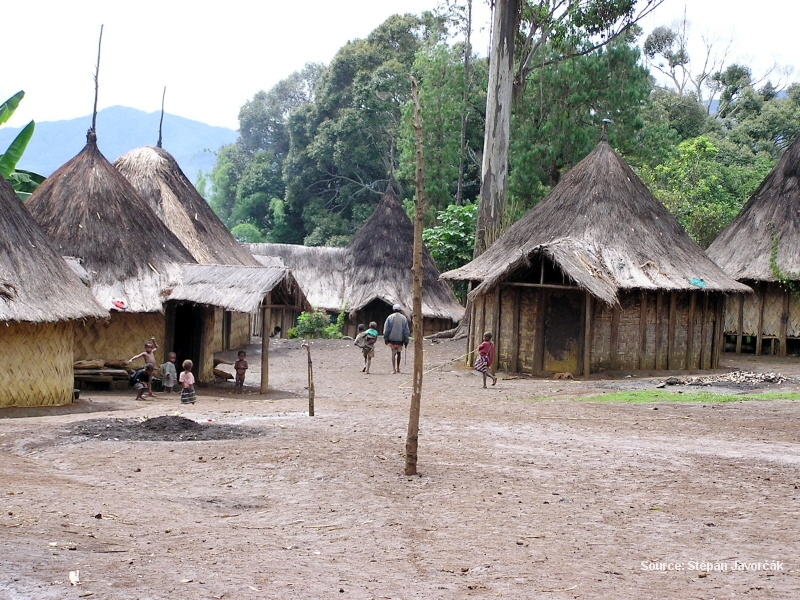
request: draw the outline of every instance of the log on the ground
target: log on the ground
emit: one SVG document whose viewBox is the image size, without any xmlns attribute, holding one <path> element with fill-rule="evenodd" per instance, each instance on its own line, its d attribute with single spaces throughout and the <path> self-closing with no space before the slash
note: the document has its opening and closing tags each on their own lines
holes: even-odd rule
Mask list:
<svg viewBox="0 0 800 600">
<path fill-rule="evenodd" d="M 226 372 L 215 368 L 213 372 L 216 377 L 223 379 L 229 380 L 234 378 L 233 374 L 229 373 Z"/>
</svg>

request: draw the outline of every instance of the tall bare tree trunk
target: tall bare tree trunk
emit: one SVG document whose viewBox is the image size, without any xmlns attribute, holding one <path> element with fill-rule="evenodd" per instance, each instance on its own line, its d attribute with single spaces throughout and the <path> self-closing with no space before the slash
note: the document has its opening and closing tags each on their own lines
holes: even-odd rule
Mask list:
<svg viewBox="0 0 800 600">
<path fill-rule="evenodd" d="M 460 161 L 458 175 L 457 191 L 455 201 L 455 205 L 461 205 L 463 201 L 463 185 L 466 157 L 466 131 L 469 114 L 468 102 L 471 85 L 470 74 L 472 48 L 471 43 L 472 11 L 472 0 L 467 0 L 467 19 L 465 31 L 464 70 L 464 89 L 462 98 L 463 104 L 463 110 L 461 122 L 460 147 Z"/>
<path fill-rule="evenodd" d="M 422 232 L 424 196 L 423 145 L 421 113 L 417 81 L 412 76 L 411 91 L 414 113 L 413 127 L 415 132 L 416 169 L 415 174 L 415 210 L 413 256 L 412 271 L 413 275 L 412 308 L 413 313 L 412 318 L 414 348 L 413 387 L 407 433 L 405 475 L 415 475 L 417 471 L 417 460 L 419 424 L 423 373 L 423 327 L 422 304 Z"/>
<path fill-rule="evenodd" d="M 519 0 L 495 0 L 494 5 L 487 100 L 482 176 L 474 253 L 473 257 L 477 258 L 497 240 L 502 232 L 503 220 L 505 211 L 508 173 L 508 159 L 511 113 L 513 98 L 514 46 Z"/>
</svg>

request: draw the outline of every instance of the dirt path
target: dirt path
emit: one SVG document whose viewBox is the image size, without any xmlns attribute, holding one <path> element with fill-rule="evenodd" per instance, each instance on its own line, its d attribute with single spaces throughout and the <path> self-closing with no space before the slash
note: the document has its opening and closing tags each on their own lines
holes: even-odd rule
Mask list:
<svg viewBox="0 0 800 600">
<path fill-rule="evenodd" d="M 652 387 L 663 380 L 621 373 L 612 378 L 571 381 L 501 377 L 496 387 L 482 390 L 479 376 L 450 360 L 463 353 L 463 342 L 426 343 L 426 368 L 441 367 L 425 374 L 417 477 L 403 476 L 403 455 L 410 397 L 410 374 L 390 375 L 388 351 L 380 347 L 370 376 L 361 374 L 359 352 L 346 340 L 312 344 L 316 390 L 316 417 L 307 417 L 306 354 L 296 341 L 279 341 L 270 352 L 271 393 L 257 395 L 259 357 L 249 348 L 248 394 L 233 396 L 231 383 L 201 390 L 196 406 L 180 407 L 177 395 L 160 394 L 153 400 L 135 403 L 132 393 L 84 393 L 79 404 L 59 409 L 11 409 L 0 414 L 0 552 L 0 599 L 396 598 L 400 599 L 563 598 L 800 598 L 800 537 L 797 524 L 800 501 L 800 402 L 780 400 L 703 404 L 681 403 L 633 404 L 575 402 L 576 395 Z M 800 362 L 725 356 L 724 367 L 784 373 L 790 382 L 754 386 L 759 390 L 799 390 Z M 149 417 L 173 425 L 159 430 L 168 441 L 147 441 L 128 432 Z M 210 440 L 192 441 L 177 417 L 219 427 Z M 70 585 L 70 572 L 78 572 L 79 585 Z"/>
</svg>

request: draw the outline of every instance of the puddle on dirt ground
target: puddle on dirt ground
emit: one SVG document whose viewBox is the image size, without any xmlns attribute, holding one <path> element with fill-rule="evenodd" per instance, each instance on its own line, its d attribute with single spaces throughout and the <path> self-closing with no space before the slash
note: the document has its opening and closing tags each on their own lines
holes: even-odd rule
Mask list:
<svg viewBox="0 0 800 600">
<path fill-rule="evenodd" d="M 128 418 L 93 419 L 74 424 L 66 430 L 67 434 L 81 438 L 99 438 L 104 440 L 147 441 L 166 441 L 170 442 L 191 441 L 205 441 L 239 439 L 266 435 L 264 430 L 232 424 L 204 423 L 174 415 L 146 419 Z"/>
</svg>

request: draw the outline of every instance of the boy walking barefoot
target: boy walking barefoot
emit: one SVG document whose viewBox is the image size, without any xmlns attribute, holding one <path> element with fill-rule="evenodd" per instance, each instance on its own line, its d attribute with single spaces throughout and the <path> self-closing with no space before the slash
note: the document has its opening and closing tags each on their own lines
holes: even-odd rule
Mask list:
<svg viewBox="0 0 800 600">
<path fill-rule="evenodd" d="M 484 332 L 483 339 L 477 350 L 477 355 L 475 362 L 474 369 L 483 374 L 483 387 L 486 388 L 487 376 L 491 378 L 493 387 L 497 382 L 497 377 L 491 374 L 489 370 L 494 358 L 495 350 L 491 332 Z"/>
</svg>

